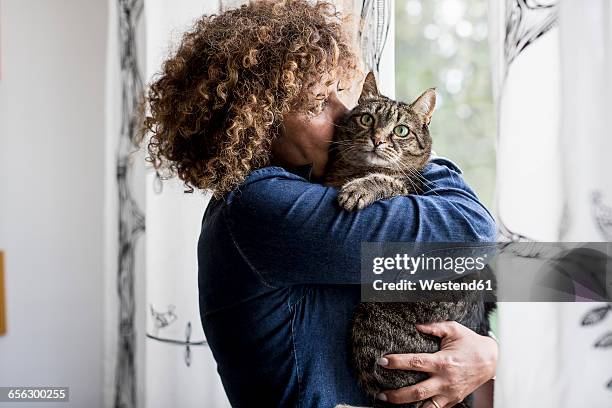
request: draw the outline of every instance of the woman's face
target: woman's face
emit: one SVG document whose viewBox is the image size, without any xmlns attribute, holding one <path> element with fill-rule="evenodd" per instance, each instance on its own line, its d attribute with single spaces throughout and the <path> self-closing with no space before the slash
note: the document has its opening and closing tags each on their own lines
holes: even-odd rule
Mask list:
<svg viewBox="0 0 612 408">
<path fill-rule="evenodd" d="M 284 116 L 281 136 L 273 143 L 272 150 L 274 160 L 280 164 L 292 167 L 313 163 L 312 175 L 319 178 L 323 175 L 328 158 L 329 145 L 333 138 L 335 124 L 349 111 L 338 95 L 338 82 L 334 83 L 328 87 L 322 86 L 313 90 L 317 106 L 311 107 L 309 113 L 289 113 Z"/>
</svg>

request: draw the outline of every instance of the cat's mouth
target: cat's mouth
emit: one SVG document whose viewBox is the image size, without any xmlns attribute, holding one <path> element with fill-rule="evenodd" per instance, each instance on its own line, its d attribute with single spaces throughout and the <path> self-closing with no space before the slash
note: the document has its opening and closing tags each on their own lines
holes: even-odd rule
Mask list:
<svg viewBox="0 0 612 408">
<path fill-rule="evenodd" d="M 366 151 L 365 154 L 365 158 L 370 164 L 375 165 L 381 166 L 388 165 L 389 163 L 388 159 L 381 155 L 379 151 L 376 149 L 371 149 L 373 150 Z"/>
</svg>

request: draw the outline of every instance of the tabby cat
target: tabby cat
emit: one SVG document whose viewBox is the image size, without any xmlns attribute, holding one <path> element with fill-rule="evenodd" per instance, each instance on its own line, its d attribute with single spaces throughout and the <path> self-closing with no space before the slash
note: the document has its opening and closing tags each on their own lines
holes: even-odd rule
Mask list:
<svg viewBox="0 0 612 408">
<path fill-rule="evenodd" d="M 426 165 L 431 153 L 432 140 L 428 128 L 436 101 L 435 89 L 428 89 L 410 105 L 392 100 L 379 94 L 374 76 L 370 71 L 365 79 L 362 92 L 357 105 L 338 125 L 330 153 L 330 159 L 326 173 L 324 184 L 340 188 L 338 199 L 341 206 L 349 211 L 361 209 L 380 199 L 420 192 L 421 188 L 420 170 Z"/>
<path fill-rule="evenodd" d="M 362 209 L 376 201 L 402 195 L 422 193 L 424 189 L 423 178 L 420 172 L 430 159 L 432 140 L 428 129 L 436 101 L 435 89 L 428 89 L 411 104 L 391 100 L 378 92 L 374 76 L 370 72 L 366 77 L 357 106 L 339 123 L 332 147 L 324 184 L 339 188 L 338 201 L 340 206 L 349 211 Z M 421 323 L 451 320 L 458 321 L 480 334 L 485 334 L 489 331 L 488 320 L 491 304 L 485 305 L 474 292 L 454 292 L 454 297 L 445 302 L 383 303 L 363 303 L 356 309 L 352 331 L 352 356 L 358 380 L 367 393 L 373 397 L 382 390 L 395 389 L 415 384 L 427 378 L 426 373 L 412 371 L 390 370 L 376 364 L 376 360 L 386 354 L 397 353 L 433 353 L 440 349 L 440 339 L 417 331 L 416 324 Z M 373 399 L 373 407 L 391 407 L 420 408 L 426 401 L 398 405 Z M 469 406 L 464 402 L 458 406 Z"/>
</svg>

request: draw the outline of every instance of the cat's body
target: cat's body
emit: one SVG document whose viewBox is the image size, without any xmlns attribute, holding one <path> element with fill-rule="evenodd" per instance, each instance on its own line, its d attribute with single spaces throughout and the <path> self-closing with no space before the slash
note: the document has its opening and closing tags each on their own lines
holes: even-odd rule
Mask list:
<svg viewBox="0 0 612 408">
<path fill-rule="evenodd" d="M 429 89 L 410 105 L 392 100 L 379 94 L 371 72 L 366 78 L 361 96 L 358 104 L 339 125 L 332 149 L 324 183 L 340 189 L 338 197 L 339 205 L 349 211 L 361 209 L 379 200 L 401 195 L 421 193 L 423 188 L 421 171 L 429 160 L 432 142 L 428 128 L 435 105 L 435 90 Z M 414 371 L 390 370 L 378 365 L 375 360 L 387 354 L 404 353 L 434 353 L 440 349 L 440 339 L 417 331 L 416 324 L 452 320 L 460 322 L 480 334 L 485 334 L 489 331 L 488 316 L 492 304 L 485 306 L 474 292 L 454 292 L 453 298 L 446 302 L 378 303 L 362 303 L 356 310 L 352 331 L 352 354 L 358 380 L 367 393 L 373 397 L 382 390 L 395 389 L 415 384 L 427 378 L 427 374 Z M 401 405 L 387 403 L 373 399 L 374 407 L 393 407 L 420 408 L 424 401 Z"/>
<path fill-rule="evenodd" d="M 476 292 L 464 292 L 462 300 L 455 302 L 406 302 L 398 303 L 388 302 L 380 303 L 370 302 L 360 304 L 356 309 L 352 331 L 352 355 L 359 382 L 369 395 L 374 396 L 381 391 L 400 388 L 416 384 L 429 377 L 426 373 L 414 371 L 390 370 L 376 364 L 377 359 L 387 354 L 424 353 L 434 353 L 440 350 L 440 338 L 424 334 L 416 330 L 416 324 L 421 323 L 449 321 L 456 321 L 482 335 L 486 335 L 489 329 L 488 318 L 491 305 L 480 301 Z M 374 400 L 374 407 L 388 407 L 421 408 L 426 401 L 397 405 Z"/>
</svg>

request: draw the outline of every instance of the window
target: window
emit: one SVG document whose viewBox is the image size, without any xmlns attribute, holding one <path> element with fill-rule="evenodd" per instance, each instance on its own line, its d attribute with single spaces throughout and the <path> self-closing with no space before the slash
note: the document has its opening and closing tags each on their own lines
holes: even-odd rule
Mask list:
<svg viewBox="0 0 612 408">
<path fill-rule="evenodd" d="M 438 91 L 437 107 L 430 127 L 435 153 L 452 159 L 463 170 L 465 178 L 476 191 L 482 201 L 489 207 L 493 205 L 495 176 L 495 128 L 487 29 L 488 29 L 487 0 L 396 0 L 395 15 L 395 46 L 396 98 L 409 103 L 427 88 L 436 87 Z"/>
</svg>

